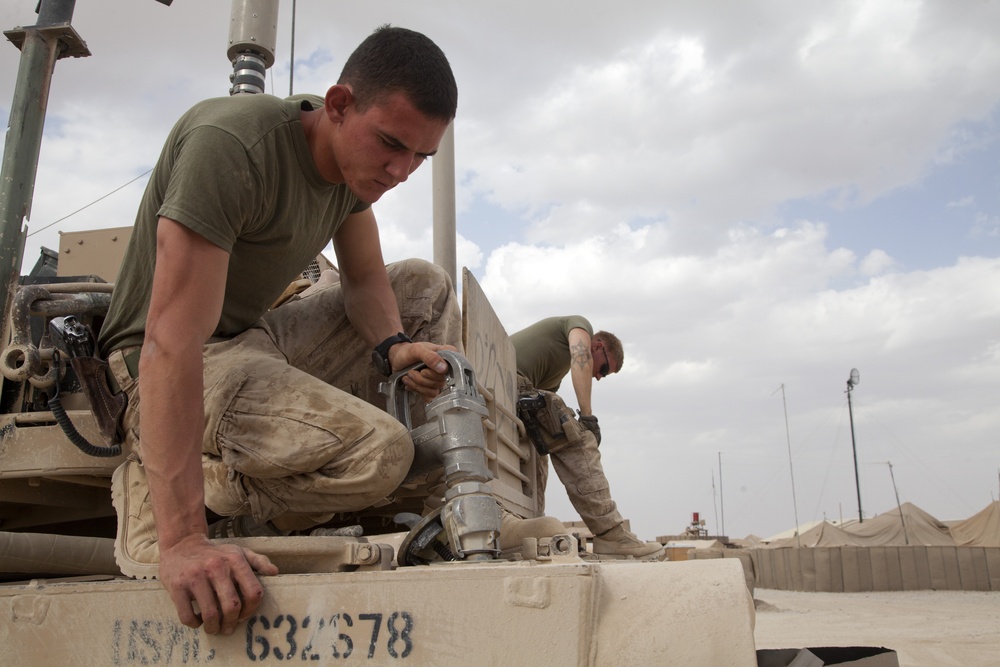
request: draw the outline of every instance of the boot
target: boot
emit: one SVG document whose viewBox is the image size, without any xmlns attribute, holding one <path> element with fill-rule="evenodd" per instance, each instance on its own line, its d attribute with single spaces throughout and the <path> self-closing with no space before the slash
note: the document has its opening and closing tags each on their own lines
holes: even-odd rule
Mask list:
<svg viewBox="0 0 1000 667">
<path fill-rule="evenodd" d="M 664 546 L 656 542 L 642 542 L 631 532 L 626 529 L 623 524 L 619 524 L 610 530 L 594 538 L 592 547 L 594 555 L 603 555 L 635 558 L 645 560 L 651 560 L 656 559 L 664 553 Z"/>
<path fill-rule="evenodd" d="M 545 516 L 529 519 L 523 519 L 501 508 L 502 515 L 499 545 L 501 552 L 521 548 L 522 543 L 525 538 L 550 538 L 555 535 L 568 533 L 566 527 L 555 517 Z"/>
<path fill-rule="evenodd" d="M 157 578 L 159 555 L 156 531 L 145 470 L 137 459 L 130 457 L 115 470 L 112 479 L 112 501 L 118 517 L 118 525 L 115 542 L 115 558 L 123 574 L 130 577 L 145 579 Z"/>
</svg>

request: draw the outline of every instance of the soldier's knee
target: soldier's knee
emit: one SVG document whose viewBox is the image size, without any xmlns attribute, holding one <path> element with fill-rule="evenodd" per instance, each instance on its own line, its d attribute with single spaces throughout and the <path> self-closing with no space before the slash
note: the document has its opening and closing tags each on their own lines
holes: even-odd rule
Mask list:
<svg viewBox="0 0 1000 667">
<path fill-rule="evenodd" d="M 450 275 L 440 266 L 419 258 L 410 258 L 391 264 L 388 270 L 397 280 L 401 280 L 406 286 L 408 290 L 413 292 L 428 291 L 435 292 L 453 290 Z"/>
<path fill-rule="evenodd" d="M 369 487 L 366 491 L 366 495 L 370 495 L 372 502 L 378 501 L 394 492 L 404 480 L 412 464 L 414 455 L 414 447 L 408 431 L 396 421 L 398 428 L 389 433 L 383 432 L 382 436 L 385 440 L 385 444 L 375 456 L 372 461 L 372 471 L 369 477 Z"/>
</svg>

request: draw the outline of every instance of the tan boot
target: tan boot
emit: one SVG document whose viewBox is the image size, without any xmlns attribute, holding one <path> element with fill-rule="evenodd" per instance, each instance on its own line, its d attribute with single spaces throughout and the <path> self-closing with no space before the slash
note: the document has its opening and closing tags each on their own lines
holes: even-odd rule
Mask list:
<svg viewBox="0 0 1000 667">
<path fill-rule="evenodd" d="M 499 546 L 502 551 L 520 548 L 525 538 L 547 539 L 559 534 L 566 534 L 570 531 L 555 517 L 545 516 L 529 519 L 523 519 L 507 511 L 502 509 L 501 529 L 499 542 Z"/>
<path fill-rule="evenodd" d="M 118 517 L 118 525 L 115 543 L 115 557 L 123 575 L 143 579 L 157 578 L 159 556 L 157 537 L 145 470 L 139 461 L 130 457 L 115 470 L 112 479 L 112 501 Z"/>
<path fill-rule="evenodd" d="M 619 524 L 602 535 L 593 537 L 593 554 L 598 555 L 604 555 L 624 557 L 630 557 L 638 559 L 651 560 L 661 556 L 664 550 L 664 546 L 656 542 L 642 542 L 631 532 L 625 529 L 623 525 Z"/>
</svg>

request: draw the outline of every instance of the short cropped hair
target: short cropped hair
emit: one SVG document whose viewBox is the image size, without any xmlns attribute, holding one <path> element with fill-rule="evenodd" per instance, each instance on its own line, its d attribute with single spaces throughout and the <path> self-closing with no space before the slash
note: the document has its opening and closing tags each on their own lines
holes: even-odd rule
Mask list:
<svg viewBox="0 0 1000 667">
<path fill-rule="evenodd" d="M 613 334 L 605 331 L 600 331 L 594 334 L 592 340 L 601 340 L 607 350 L 618 362 L 618 370 L 620 371 L 624 362 L 624 357 L 623 346 L 619 338 Z"/>
<path fill-rule="evenodd" d="M 337 83 L 350 85 L 358 110 L 363 112 L 393 93 L 403 92 L 418 111 L 430 118 L 450 121 L 455 117 L 457 106 L 457 86 L 449 63 L 442 50 L 426 36 L 414 31 L 386 24 L 379 27 L 359 45 L 347 60 Z"/>
</svg>

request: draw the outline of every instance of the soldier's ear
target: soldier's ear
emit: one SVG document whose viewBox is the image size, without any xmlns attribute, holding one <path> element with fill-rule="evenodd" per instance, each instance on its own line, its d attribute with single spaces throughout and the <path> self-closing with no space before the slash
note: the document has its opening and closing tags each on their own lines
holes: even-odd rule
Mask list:
<svg viewBox="0 0 1000 667">
<path fill-rule="evenodd" d="M 354 101 L 353 94 L 349 86 L 345 84 L 337 84 L 329 88 L 326 94 L 324 108 L 331 121 L 339 123 L 343 121 L 347 109 Z"/>
</svg>

